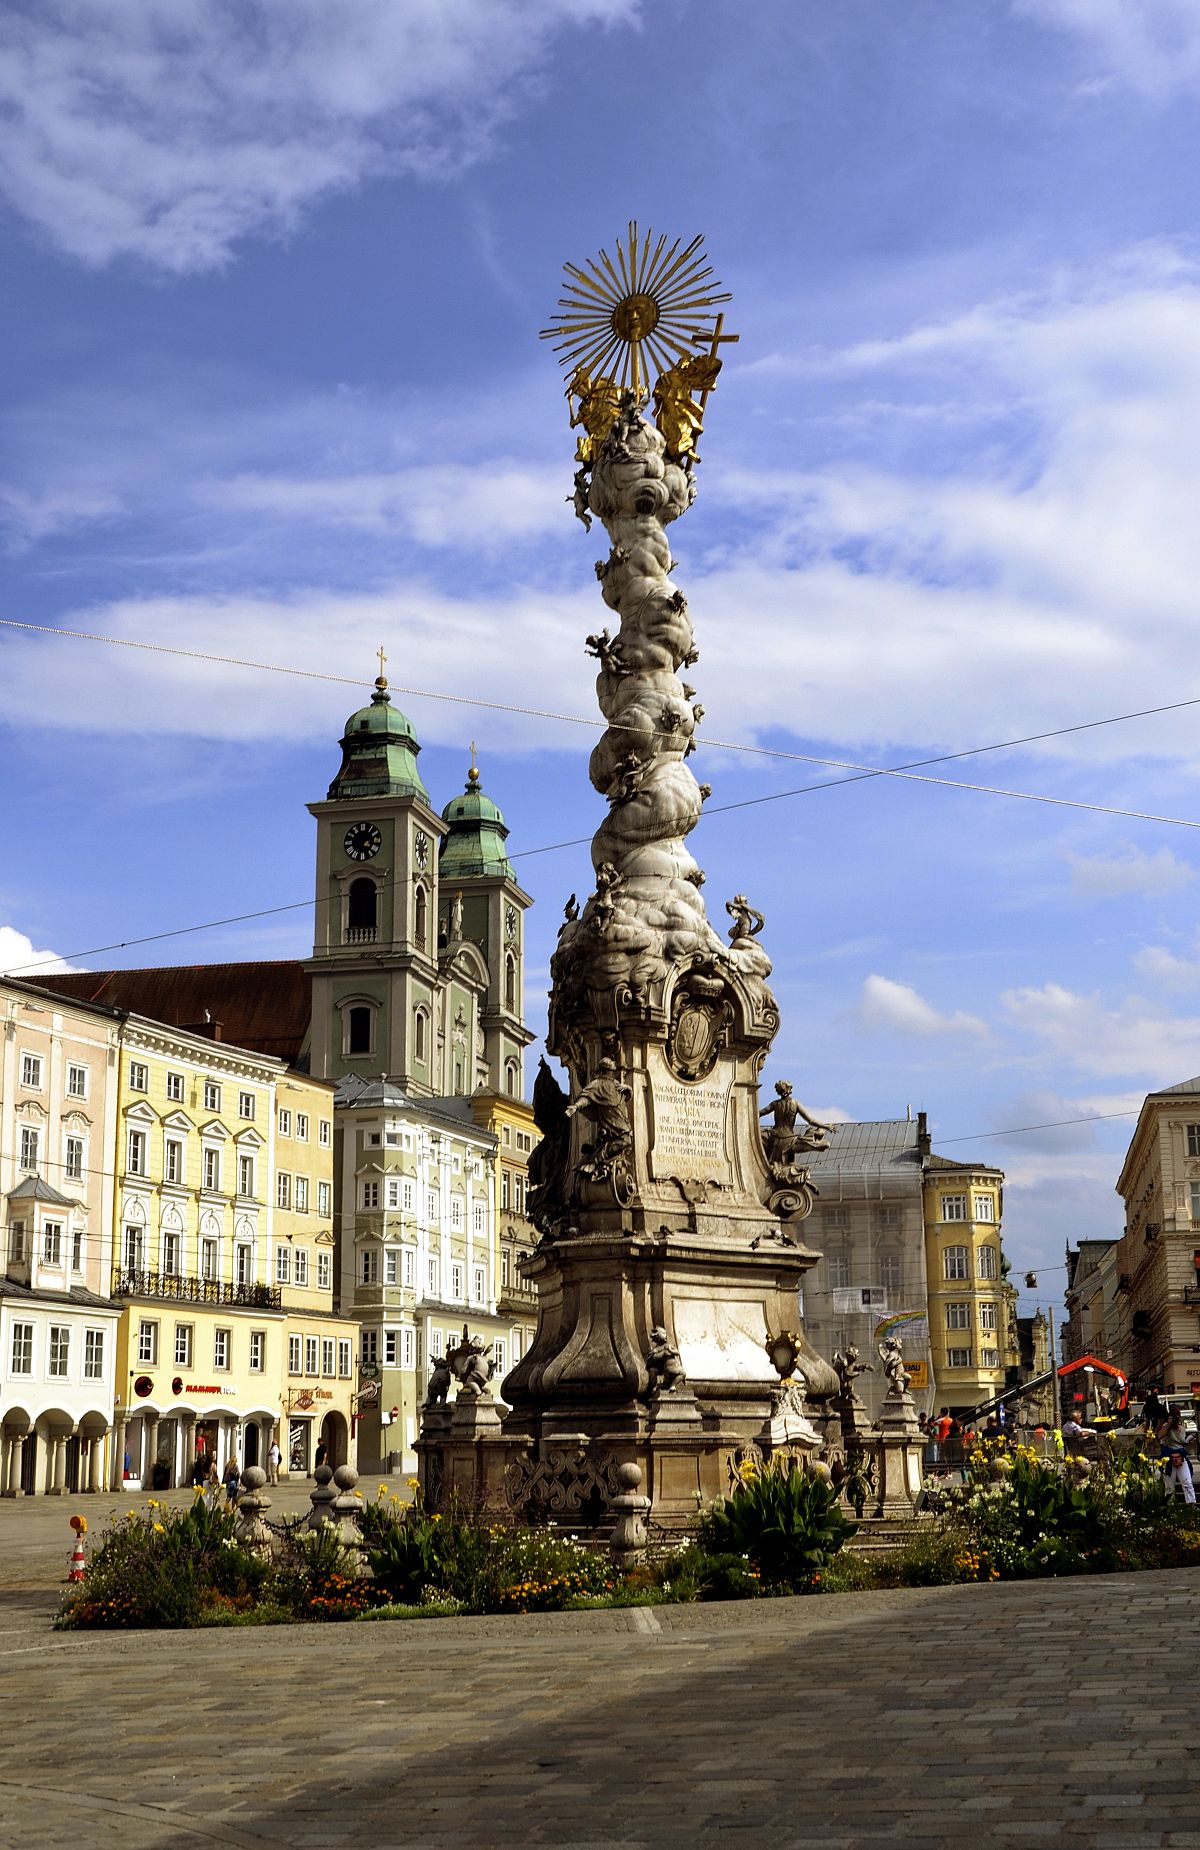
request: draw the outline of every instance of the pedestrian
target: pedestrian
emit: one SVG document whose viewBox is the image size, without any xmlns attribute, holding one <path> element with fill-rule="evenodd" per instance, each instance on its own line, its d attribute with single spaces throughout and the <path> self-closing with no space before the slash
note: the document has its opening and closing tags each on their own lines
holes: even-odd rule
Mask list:
<svg viewBox="0 0 1200 1850">
<path fill-rule="evenodd" d="M 273 1439 L 268 1449 L 268 1476 L 270 1485 L 277 1485 L 279 1481 L 279 1473 L 282 1457 L 281 1449 L 277 1441 Z"/>
<path fill-rule="evenodd" d="M 240 1475 L 236 1456 L 231 1454 L 224 1471 L 223 1478 L 227 1503 L 231 1508 L 236 1500 Z"/>
<path fill-rule="evenodd" d="M 221 1488 L 221 1483 L 215 1456 L 210 1459 L 204 1482 L 205 1494 L 211 1508 L 215 1509 L 218 1504 Z"/>
<path fill-rule="evenodd" d="M 1184 1429 L 1182 1410 L 1178 1408 L 1161 1425 L 1159 1435 L 1164 1457 L 1167 1461 L 1166 1478 L 1169 1496 L 1181 1495 L 1185 1504 L 1195 1505 L 1196 1497 L 1190 1463 L 1187 1452 L 1187 1436 Z"/>
<path fill-rule="evenodd" d="M 314 1470 L 319 1468 L 327 1462 L 327 1447 L 323 1442 L 318 1444 L 315 1455 Z"/>
<path fill-rule="evenodd" d="M 207 1465 L 204 1453 L 200 1451 L 194 1460 L 191 1475 L 191 1481 L 194 1487 L 202 1488 L 205 1482 L 207 1474 Z"/>
</svg>

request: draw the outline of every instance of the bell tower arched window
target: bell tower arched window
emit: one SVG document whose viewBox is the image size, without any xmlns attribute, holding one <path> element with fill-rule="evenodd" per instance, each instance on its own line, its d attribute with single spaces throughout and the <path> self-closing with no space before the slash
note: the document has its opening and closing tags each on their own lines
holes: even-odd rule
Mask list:
<svg viewBox="0 0 1200 1850">
<path fill-rule="evenodd" d="M 351 882 L 348 894 L 347 923 L 347 939 L 350 943 L 375 941 L 377 933 L 377 910 L 378 890 L 375 881 L 367 878 L 358 878 Z"/>
<path fill-rule="evenodd" d="M 414 1020 L 414 1057 L 416 1061 L 424 1063 L 427 1059 L 428 1013 L 424 1008 L 419 1008 L 415 1011 Z"/>
<path fill-rule="evenodd" d="M 506 955 L 505 964 L 505 1007 L 510 1012 L 515 1013 L 517 1006 L 517 969 L 515 956 L 510 952 Z"/>
<path fill-rule="evenodd" d="M 425 886 L 418 886 L 416 890 L 414 912 L 414 934 L 417 945 L 424 951 L 428 951 L 428 898 Z"/>
<path fill-rule="evenodd" d="M 374 1049 L 374 1010 L 368 1004 L 356 1004 L 345 1010 L 344 1052 L 349 1055 L 370 1054 Z"/>
</svg>

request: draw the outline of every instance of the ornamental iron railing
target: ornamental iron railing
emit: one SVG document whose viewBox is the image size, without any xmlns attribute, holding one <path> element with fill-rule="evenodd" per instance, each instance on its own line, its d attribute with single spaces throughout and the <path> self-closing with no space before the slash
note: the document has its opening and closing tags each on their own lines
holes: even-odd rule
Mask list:
<svg viewBox="0 0 1200 1850">
<path fill-rule="evenodd" d="M 256 1283 L 235 1283 L 156 1272 L 125 1270 L 118 1274 L 114 1295 L 121 1297 L 147 1297 L 181 1302 L 277 1309 L 281 1307 L 281 1294 L 278 1287 Z"/>
</svg>

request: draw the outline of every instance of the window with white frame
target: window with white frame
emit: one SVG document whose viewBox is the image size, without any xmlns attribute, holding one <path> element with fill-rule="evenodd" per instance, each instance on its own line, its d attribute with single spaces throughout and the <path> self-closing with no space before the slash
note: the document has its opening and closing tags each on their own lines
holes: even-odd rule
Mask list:
<svg viewBox="0 0 1200 1850">
<path fill-rule="evenodd" d="M 388 1210 L 395 1210 L 399 1208 L 400 1198 L 400 1186 L 398 1178 L 388 1177 L 385 1183 L 385 1204 Z"/>
<path fill-rule="evenodd" d="M 950 1330 L 970 1330 L 970 1305 L 966 1302 L 947 1303 L 946 1310 L 946 1327 Z"/>
<path fill-rule="evenodd" d="M 967 1198 L 965 1194 L 946 1194 L 941 1197 L 941 1217 L 944 1222 L 962 1222 L 967 1220 Z"/>
<path fill-rule="evenodd" d="M 285 1244 L 280 1244 L 276 1249 L 276 1283 L 281 1284 L 286 1284 L 290 1282 L 291 1261 L 291 1248 Z"/>
<path fill-rule="evenodd" d="M 415 1266 L 416 1256 L 415 1249 L 411 1247 L 405 1247 L 403 1251 L 402 1268 L 402 1280 L 404 1287 L 411 1289 L 415 1288 Z"/>
<path fill-rule="evenodd" d="M 947 1366 L 952 1369 L 968 1369 L 971 1365 L 971 1349 L 967 1347 L 955 1347 L 947 1349 Z"/>
<path fill-rule="evenodd" d="M 386 1329 L 383 1333 L 383 1357 L 385 1365 L 396 1366 L 398 1359 L 398 1332 L 392 1329 Z"/>
<path fill-rule="evenodd" d="M 291 1133 L 292 1114 L 289 1109 L 281 1108 L 278 1112 L 278 1130 L 280 1135 L 290 1137 Z"/>
<path fill-rule="evenodd" d="M 976 1193 L 973 1198 L 973 1210 L 975 1221 L 985 1223 L 994 1223 L 996 1219 L 996 1208 L 995 1197 L 991 1194 Z"/>
<path fill-rule="evenodd" d="M 332 1210 L 332 1196 L 331 1185 L 325 1181 L 319 1181 L 317 1188 L 317 1211 L 320 1218 L 330 1218 Z"/>
<path fill-rule="evenodd" d="M 244 1287 L 250 1285 L 253 1276 L 252 1249 L 250 1245 L 240 1242 L 235 1246 L 234 1257 L 234 1277 L 237 1285 Z"/>
<path fill-rule="evenodd" d="M 383 1281 L 385 1285 L 395 1285 L 398 1281 L 398 1253 L 395 1247 L 386 1247 L 384 1253 L 384 1262 Z"/>
<path fill-rule="evenodd" d="M 211 1282 L 219 1279 L 219 1243 L 215 1238 L 207 1237 L 200 1242 L 201 1262 L 201 1276 L 203 1280 Z"/>
<path fill-rule="evenodd" d="M 43 1225 L 42 1254 L 42 1263 L 48 1267 L 62 1268 L 62 1223 L 55 1221 L 46 1221 Z"/>
<path fill-rule="evenodd" d="M 1193 1157 L 1200 1156 L 1200 1124 L 1189 1124 L 1186 1126 L 1187 1154 Z"/>
<path fill-rule="evenodd" d="M 306 1248 L 296 1247 L 294 1254 L 294 1281 L 297 1286 L 307 1287 L 309 1280 L 309 1254 Z"/>
<path fill-rule="evenodd" d="M 965 1280 L 970 1276 L 968 1248 L 964 1245 L 955 1245 L 946 1248 L 944 1254 L 944 1277 L 948 1280 Z"/>
<path fill-rule="evenodd" d="M 438 1198 L 436 1193 L 432 1191 L 427 1191 L 427 1219 L 430 1225 L 436 1224 L 439 1218 L 438 1209 Z"/>
<path fill-rule="evenodd" d="M 363 1329 L 360 1334 L 360 1362 L 365 1366 L 373 1366 L 377 1364 L 378 1358 L 378 1332 L 373 1329 Z"/>
<path fill-rule="evenodd" d="M 512 1249 L 506 1244 L 502 1246 L 501 1259 L 502 1289 L 506 1291 L 510 1288 L 512 1280 Z"/>
<path fill-rule="evenodd" d="M 414 1212 L 415 1192 L 413 1182 L 409 1179 L 405 1179 L 402 1184 L 401 1199 L 402 1210 L 406 1213 L 410 1214 Z"/>
<path fill-rule="evenodd" d="M 146 1176 L 148 1172 L 148 1140 L 146 1131 L 132 1128 L 128 1130 L 127 1145 L 127 1169 L 129 1174 L 137 1176 Z"/>
<path fill-rule="evenodd" d="M 309 1179 L 298 1174 L 295 1178 L 294 1195 L 295 1212 L 305 1214 L 309 1211 Z"/>
<path fill-rule="evenodd" d="M 265 1371 L 266 1333 L 262 1330 L 251 1330 L 249 1334 L 249 1358 L 248 1367 L 250 1372 L 261 1373 Z"/>
<path fill-rule="evenodd" d="M 204 1109 L 210 1111 L 219 1111 L 221 1107 L 221 1087 L 219 1083 L 213 1080 L 206 1080 L 204 1086 Z"/>
<path fill-rule="evenodd" d="M 514 1179 L 514 1211 L 519 1214 L 525 1214 L 525 1177 L 518 1174 Z"/>
<path fill-rule="evenodd" d="M 309 1140 L 309 1117 L 306 1113 L 297 1112 L 295 1120 L 295 1133 L 297 1140 L 304 1141 Z"/>
<path fill-rule="evenodd" d="M 208 1147 L 203 1150 L 202 1185 L 205 1190 L 212 1192 L 219 1191 L 221 1180 L 221 1150 L 215 1147 Z"/>
<path fill-rule="evenodd" d="M 302 1355 L 301 1338 L 297 1333 L 288 1336 L 288 1372 L 292 1375 L 297 1375 L 301 1372 L 302 1362 Z"/>
<path fill-rule="evenodd" d="M 454 1301 L 462 1301 L 464 1294 L 464 1268 L 459 1262 L 451 1265 L 451 1296 Z"/>
<path fill-rule="evenodd" d="M 436 1257 L 429 1257 L 427 1271 L 427 1287 L 430 1294 L 436 1296 L 439 1289 L 439 1263 Z"/>
<path fill-rule="evenodd" d="M 980 1367 L 994 1369 L 999 1368 L 999 1353 L 997 1348 L 981 1348 L 980 1355 Z"/>
<path fill-rule="evenodd" d="M 194 1338 L 194 1326 L 187 1323 L 176 1323 L 174 1331 L 174 1363 L 176 1367 L 190 1369 L 192 1365 Z"/>
<path fill-rule="evenodd" d="M 71 1240 L 71 1267 L 73 1272 L 77 1274 L 82 1273 L 84 1256 L 84 1234 L 82 1229 L 77 1228 L 72 1231 Z"/>
<path fill-rule="evenodd" d="M 360 1206 L 365 1209 L 378 1209 L 380 1204 L 380 1183 L 376 1180 L 366 1180 L 360 1184 Z"/>
<path fill-rule="evenodd" d="M 124 1227 L 122 1239 L 122 1258 L 123 1268 L 128 1272 L 137 1272 L 142 1270 L 144 1253 L 144 1229 L 138 1224 L 128 1224 Z"/>
<path fill-rule="evenodd" d="M 330 1146 L 332 1139 L 332 1131 L 331 1120 L 318 1120 L 318 1141 L 320 1145 L 326 1147 Z"/>
<path fill-rule="evenodd" d="M 184 1145 L 180 1139 L 168 1137 L 164 1143 L 164 1181 L 173 1185 L 182 1185 L 184 1178 Z"/>
<path fill-rule="evenodd" d="M 214 1370 L 224 1372 L 230 1371 L 231 1361 L 232 1332 L 230 1328 L 218 1327 L 214 1329 L 214 1357 L 213 1362 Z"/>
<path fill-rule="evenodd" d="M 75 1135 L 68 1135 L 65 1140 L 64 1174 L 68 1180 L 81 1180 L 83 1175 L 85 1146 L 83 1137 Z"/>
<path fill-rule="evenodd" d="M 181 1236 L 177 1230 L 164 1230 L 162 1234 L 161 1247 L 161 1269 L 166 1276 L 179 1276 L 181 1272 Z"/>
<path fill-rule="evenodd" d="M 24 1052 L 21 1059 L 21 1086 L 26 1089 L 41 1090 L 43 1081 L 43 1058 L 36 1054 Z"/>
<path fill-rule="evenodd" d="M 473 1205 L 473 1231 L 476 1236 L 481 1236 L 485 1231 L 485 1208 L 482 1202 L 477 1201 Z"/>
<path fill-rule="evenodd" d="M 169 1101 L 176 1102 L 183 1102 L 185 1098 L 185 1075 L 179 1072 L 169 1071 L 166 1076 L 166 1096 Z"/>
<path fill-rule="evenodd" d="M 317 1288 L 322 1291 L 329 1291 L 332 1286 L 332 1261 L 331 1254 L 325 1250 L 317 1250 L 316 1270 Z"/>
<path fill-rule="evenodd" d="M 33 1367 L 33 1342 L 34 1324 L 16 1320 L 12 1326 L 11 1374 L 15 1376 L 31 1376 Z"/>
<path fill-rule="evenodd" d="M 502 1165 L 501 1172 L 501 1211 L 506 1212 L 511 1211 L 512 1197 L 511 1172 L 507 1167 Z"/>
<path fill-rule="evenodd" d="M 379 1249 L 373 1246 L 363 1248 L 360 1258 L 360 1282 L 365 1285 L 374 1285 L 378 1283 L 379 1273 Z"/>
<path fill-rule="evenodd" d="M 248 1121 L 254 1121 L 256 1114 L 256 1099 L 253 1092 L 243 1090 L 238 1093 L 238 1110 L 239 1118 Z"/>
<path fill-rule="evenodd" d="M 289 1173 L 281 1170 L 277 1174 L 277 1196 L 276 1205 L 281 1209 L 290 1209 L 292 1200 L 292 1179 Z"/>
<path fill-rule="evenodd" d="M 885 1204 L 877 1207 L 873 1217 L 876 1228 L 880 1231 L 897 1231 L 901 1223 L 901 1212 L 898 1206 Z"/>
<path fill-rule="evenodd" d="M 979 1305 L 979 1320 L 981 1330 L 987 1332 L 995 1332 L 998 1328 L 997 1306 L 995 1302 L 985 1301 Z"/>
<path fill-rule="evenodd" d="M 411 1328 L 404 1328 L 401 1332 L 401 1367 L 411 1370 L 415 1364 L 415 1355 L 414 1332 Z"/>
<path fill-rule="evenodd" d="M 473 1268 L 473 1299 L 476 1304 L 484 1304 L 486 1297 L 486 1269 L 480 1265 Z"/>
<path fill-rule="evenodd" d="M 338 1370 L 339 1378 L 345 1379 L 351 1377 L 352 1367 L 352 1344 L 350 1339 L 338 1339 Z"/>
<path fill-rule="evenodd" d="M 20 1144 L 19 1161 L 21 1170 L 27 1172 L 37 1171 L 39 1165 L 40 1131 L 35 1127 L 22 1126 L 20 1133 Z"/>
<path fill-rule="evenodd" d="M 886 1253 L 879 1256 L 879 1282 L 887 1292 L 900 1292 L 902 1285 L 902 1276 L 903 1272 L 902 1257 L 899 1253 Z"/>
<path fill-rule="evenodd" d="M 159 1348 L 159 1326 L 157 1320 L 143 1319 L 138 1323 L 137 1344 L 137 1358 L 140 1365 L 147 1366 L 157 1365 Z"/>
<path fill-rule="evenodd" d="M 131 1090 L 144 1092 L 148 1090 L 149 1080 L 148 1067 L 145 1063 L 138 1061 L 131 1061 L 129 1065 L 129 1085 Z"/>
<path fill-rule="evenodd" d="M 83 1379 L 88 1380 L 104 1380 L 105 1329 L 88 1328 L 84 1334 L 84 1348 Z"/>
<path fill-rule="evenodd" d="M 238 1161 L 238 1194 L 244 1198 L 252 1198 L 255 1191 L 255 1165 L 253 1156 L 240 1153 Z"/>
<path fill-rule="evenodd" d="M 69 1373 L 70 1326 L 51 1324 L 49 1328 L 48 1361 L 48 1373 L 51 1378 L 66 1379 Z"/>
<path fill-rule="evenodd" d="M 461 1229 L 463 1222 L 463 1205 L 462 1198 L 456 1194 L 451 1197 L 451 1227 L 455 1230 Z"/>
<path fill-rule="evenodd" d="M 995 1280 L 999 1277 L 998 1249 L 990 1245 L 982 1245 L 978 1251 L 978 1275 L 980 1279 L 989 1280 Z"/>
<path fill-rule="evenodd" d="M 830 1289 L 845 1289 L 849 1283 L 849 1260 L 843 1256 L 828 1256 L 825 1261 L 827 1278 Z"/>
<path fill-rule="evenodd" d="M 88 1095 L 88 1068 L 81 1064 L 69 1063 L 67 1067 L 67 1095 L 74 1099 L 86 1099 Z"/>
</svg>

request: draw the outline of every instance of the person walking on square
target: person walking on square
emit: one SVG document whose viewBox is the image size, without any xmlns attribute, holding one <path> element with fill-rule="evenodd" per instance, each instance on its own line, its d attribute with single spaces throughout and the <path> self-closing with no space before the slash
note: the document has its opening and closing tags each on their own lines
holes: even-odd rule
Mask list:
<svg viewBox="0 0 1200 1850">
<path fill-rule="evenodd" d="M 282 1456 L 281 1450 L 277 1441 L 273 1439 L 268 1449 L 268 1476 L 270 1485 L 277 1485 L 279 1481 L 279 1472 Z"/>
<path fill-rule="evenodd" d="M 1166 1478 L 1169 1495 L 1181 1494 L 1185 1504 L 1195 1504 L 1196 1498 L 1190 1463 L 1187 1452 L 1187 1436 L 1184 1430 L 1182 1410 L 1176 1409 L 1160 1428 L 1159 1437 L 1167 1463 Z"/>
<path fill-rule="evenodd" d="M 217 1507 L 221 1489 L 221 1482 L 217 1467 L 215 1455 L 210 1460 L 204 1482 L 204 1489 L 208 1501 L 213 1510 Z"/>
<path fill-rule="evenodd" d="M 227 1503 L 231 1508 L 236 1501 L 240 1473 L 236 1457 L 231 1455 L 226 1465 L 223 1478 Z"/>
</svg>

